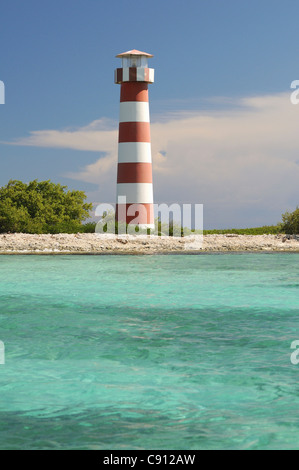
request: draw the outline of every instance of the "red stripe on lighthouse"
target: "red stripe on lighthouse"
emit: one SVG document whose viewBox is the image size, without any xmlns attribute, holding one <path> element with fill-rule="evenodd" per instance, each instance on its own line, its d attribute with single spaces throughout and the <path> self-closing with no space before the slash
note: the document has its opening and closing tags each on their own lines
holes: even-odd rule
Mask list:
<svg viewBox="0 0 299 470">
<path fill-rule="evenodd" d="M 128 142 L 151 142 L 150 135 L 150 122 L 120 122 L 119 125 L 119 143 Z"/>
<path fill-rule="evenodd" d="M 153 204 L 148 204 L 144 203 L 142 204 L 135 203 L 137 204 L 118 204 L 116 210 L 116 220 L 119 222 L 124 222 L 128 224 L 133 221 L 137 224 L 145 224 L 150 225 L 154 224 L 154 213 Z"/>
<path fill-rule="evenodd" d="M 135 82 L 137 81 L 137 68 L 129 68 L 129 80 Z"/>
<path fill-rule="evenodd" d="M 116 80 L 117 82 L 121 82 L 122 80 L 123 74 L 123 70 L 121 69 L 116 69 Z"/>
<path fill-rule="evenodd" d="M 117 183 L 152 183 L 152 163 L 143 163 L 139 162 L 137 163 L 118 163 L 118 172 Z"/>
<path fill-rule="evenodd" d="M 148 85 L 147 83 L 139 82 L 125 82 L 127 83 L 122 83 L 121 88 L 120 102 L 131 101 L 139 101 L 148 102 Z"/>
</svg>

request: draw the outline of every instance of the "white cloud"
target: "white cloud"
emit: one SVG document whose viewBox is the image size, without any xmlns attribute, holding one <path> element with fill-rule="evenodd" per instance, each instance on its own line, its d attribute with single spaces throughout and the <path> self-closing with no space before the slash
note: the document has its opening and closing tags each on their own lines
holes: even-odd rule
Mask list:
<svg viewBox="0 0 299 470">
<path fill-rule="evenodd" d="M 79 128 L 69 128 L 62 130 L 50 130 L 32 131 L 28 137 L 16 139 L 15 141 L 5 143 L 22 146 L 32 146 L 54 148 L 64 148 L 78 150 L 101 152 L 110 152 L 114 150 L 117 139 L 117 130 L 115 122 L 104 118 L 92 122 L 87 126 Z"/>
<path fill-rule="evenodd" d="M 219 105 L 219 110 L 215 109 L 215 99 L 212 111 L 180 112 L 158 119 L 151 125 L 155 196 L 157 201 L 180 201 L 204 203 L 206 226 L 249 226 L 277 222 L 280 218 L 280 214 L 287 209 L 293 209 L 299 202 L 299 141 L 298 137 L 299 115 L 299 106 L 291 105 L 289 93 L 269 96 L 246 97 L 237 101 L 227 109 L 223 109 L 223 99 Z M 114 200 L 117 157 L 117 123 L 102 119 L 93 122 L 85 127 L 77 129 L 37 131 L 32 132 L 29 137 L 16 140 L 14 144 L 104 152 L 106 156 L 78 172 L 70 172 L 67 176 L 78 180 L 99 184 L 98 200 Z"/>
</svg>

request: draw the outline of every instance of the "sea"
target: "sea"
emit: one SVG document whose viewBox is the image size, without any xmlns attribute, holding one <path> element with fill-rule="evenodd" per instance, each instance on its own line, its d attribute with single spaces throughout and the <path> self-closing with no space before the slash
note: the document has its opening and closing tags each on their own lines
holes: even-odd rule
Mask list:
<svg viewBox="0 0 299 470">
<path fill-rule="evenodd" d="M 0 450 L 27 450 L 134 450 L 283 449 L 299 449 L 299 365 L 296 360 L 296 340 L 299 348 L 299 253 L 269 253 L 207 254 L 196 255 L 50 255 L 0 256 L 0 340 L 2 347 L 0 362 Z"/>
</svg>

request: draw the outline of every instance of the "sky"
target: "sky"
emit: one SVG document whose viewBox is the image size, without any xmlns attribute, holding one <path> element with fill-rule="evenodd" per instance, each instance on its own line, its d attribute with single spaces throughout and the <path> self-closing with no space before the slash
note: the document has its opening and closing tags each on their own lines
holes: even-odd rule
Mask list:
<svg viewBox="0 0 299 470">
<path fill-rule="evenodd" d="M 121 66 L 117 54 L 133 48 L 154 54 L 149 65 L 155 69 L 155 83 L 149 86 L 154 188 L 155 202 L 204 204 L 204 228 L 240 228 L 277 224 L 285 211 L 293 211 L 299 203 L 299 106 L 291 103 L 291 83 L 299 78 L 299 0 L 150 0 L 105 2 L 98 0 L 0 0 L 0 79 L 5 85 L 5 104 L 0 104 L 0 187 L 12 179 L 25 181 L 50 179 L 74 189 L 84 190 L 90 203 L 115 202 L 116 192 L 117 146 L 120 86 L 114 84 L 114 69 Z"/>
</svg>

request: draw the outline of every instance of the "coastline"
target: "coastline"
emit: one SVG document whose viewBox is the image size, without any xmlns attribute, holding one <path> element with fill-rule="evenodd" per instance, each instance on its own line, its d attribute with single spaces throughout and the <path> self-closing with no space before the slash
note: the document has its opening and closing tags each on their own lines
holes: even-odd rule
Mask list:
<svg viewBox="0 0 299 470">
<path fill-rule="evenodd" d="M 272 252 L 286 252 L 299 253 L 299 241 L 294 239 L 289 240 L 283 235 L 238 235 L 234 234 L 218 235 L 192 235 L 184 238 L 168 237 L 122 235 L 116 236 L 112 235 L 88 234 L 50 234 L 36 235 L 17 233 L 19 234 L 0 234 L 0 255 L 44 255 L 66 255 L 75 254 L 79 255 L 130 254 L 142 255 L 147 254 L 188 254 L 211 253 Z"/>
</svg>

